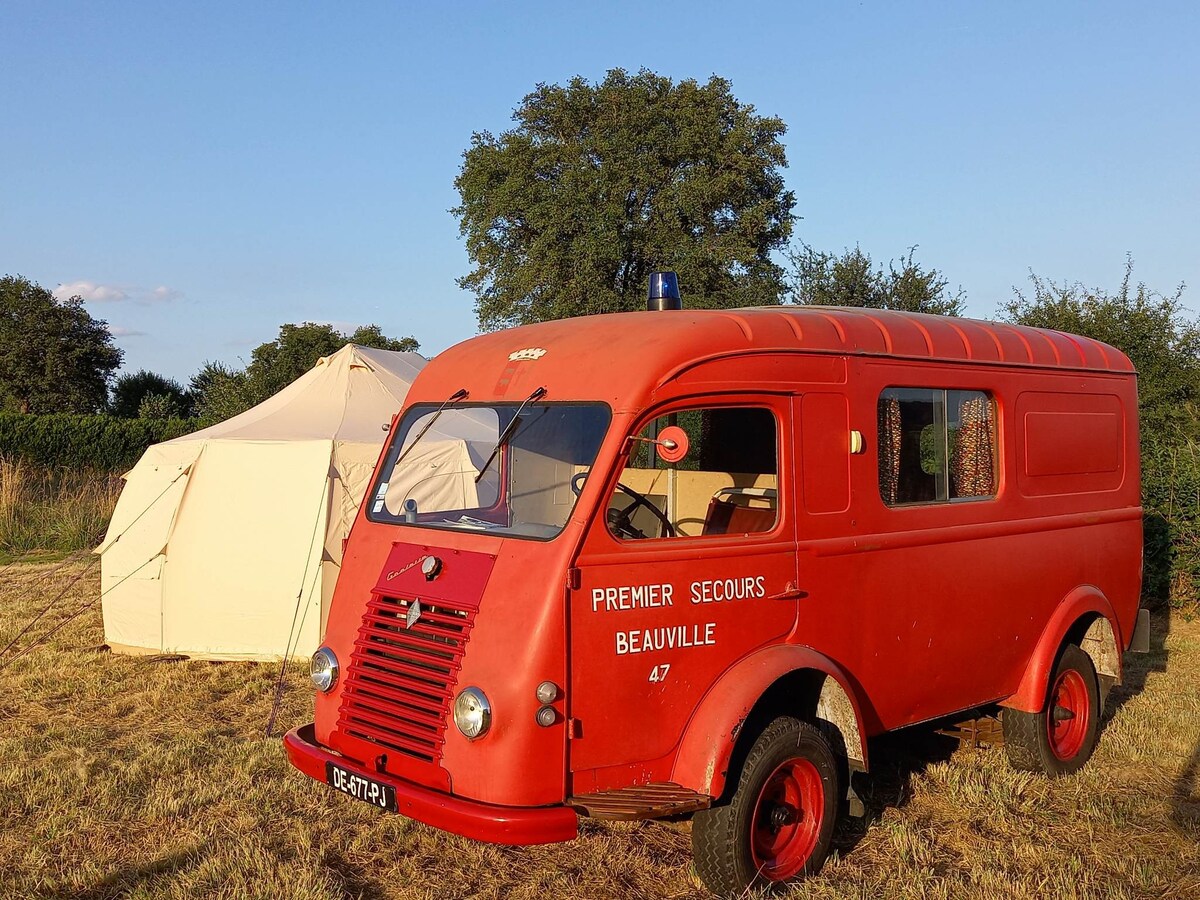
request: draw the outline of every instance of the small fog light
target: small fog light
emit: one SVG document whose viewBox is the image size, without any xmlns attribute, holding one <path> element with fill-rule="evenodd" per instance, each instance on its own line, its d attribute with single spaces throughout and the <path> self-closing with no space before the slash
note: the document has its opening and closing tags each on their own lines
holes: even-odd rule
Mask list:
<svg viewBox="0 0 1200 900">
<path fill-rule="evenodd" d="M 536 712 L 536 720 L 539 725 L 545 727 L 552 726 L 555 722 L 557 717 L 554 709 L 549 706 L 543 706 Z"/>
<path fill-rule="evenodd" d="M 558 688 L 552 681 L 544 681 L 537 686 L 536 691 L 536 697 L 539 702 L 543 704 L 549 704 L 554 702 L 558 696 Z"/>
<path fill-rule="evenodd" d="M 310 677 L 315 687 L 322 692 L 329 692 L 336 683 L 339 672 L 338 660 L 332 650 L 327 647 L 321 647 L 313 654 L 310 664 Z"/>
<path fill-rule="evenodd" d="M 491 710 L 489 702 L 483 692 L 478 687 L 467 687 L 456 696 L 453 709 L 454 720 L 461 733 L 470 740 L 474 740 L 485 734 L 491 724 Z"/>
</svg>

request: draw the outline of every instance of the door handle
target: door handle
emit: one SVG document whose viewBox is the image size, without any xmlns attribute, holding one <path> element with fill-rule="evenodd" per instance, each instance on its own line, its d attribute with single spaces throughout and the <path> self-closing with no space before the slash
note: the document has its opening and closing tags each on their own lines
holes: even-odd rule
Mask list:
<svg viewBox="0 0 1200 900">
<path fill-rule="evenodd" d="M 767 599 L 780 600 L 798 600 L 808 597 L 808 592 L 800 589 L 792 582 L 789 581 L 783 591 L 768 596 Z"/>
</svg>

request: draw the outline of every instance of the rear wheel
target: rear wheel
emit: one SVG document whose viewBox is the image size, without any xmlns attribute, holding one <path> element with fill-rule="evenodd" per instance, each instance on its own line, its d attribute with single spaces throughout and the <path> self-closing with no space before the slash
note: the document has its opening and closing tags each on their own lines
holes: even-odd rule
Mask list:
<svg viewBox="0 0 1200 900">
<path fill-rule="evenodd" d="M 1100 713 L 1098 677 L 1090 657 L 1078 645 L 1068 644 L 1064 648 L 1050 682 L 1042 712 L 1037 714 L 1007 709 L 1002 714 L 1005 747 L 1010 760 L 1016 768 L 1043 772 L 1052 777 L 1070 774 L 1082 767 L 1094 752 L 1098 737 Z"/>
<path fill-rule="evenodd" d="M 828 854 L 839 805 L 840 778 L 837 758 L 826 737 L 811 724 L 787 717 L 774 720 L 758 737 L 746 758 L 730 803 L 695 814 L 692 826 L 692 844 L 697 873 L 707 888 L 721 895 L 741 893 L 749 886 L 789 882 L 817 872 Z"/>
</svg>

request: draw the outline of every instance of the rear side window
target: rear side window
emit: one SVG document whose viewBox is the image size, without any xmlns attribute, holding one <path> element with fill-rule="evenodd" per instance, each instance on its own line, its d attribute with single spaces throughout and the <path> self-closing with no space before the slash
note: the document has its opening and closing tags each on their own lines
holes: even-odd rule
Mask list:
<svg viewBox="0 0 1200 900">
<path fill-rule="evenodd" d="M 994 497 L 996 490 L 996 434 L 994 404 L 990 395 L 984 392 L 922 388 L 888 388 L 881 393 L 878 403 L 879 486 L 882 498 L 888 506 Z"/>
</svg>

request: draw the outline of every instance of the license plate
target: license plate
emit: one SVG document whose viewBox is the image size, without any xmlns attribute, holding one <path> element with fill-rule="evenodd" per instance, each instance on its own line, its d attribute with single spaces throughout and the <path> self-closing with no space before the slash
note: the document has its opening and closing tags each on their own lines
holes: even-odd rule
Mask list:
<svg viewBox="0 0 1200 900">
<path fill-rule="evenodd" d="M 397 812 L 395 789 L 391 786 L 347 770 L 330 762 L 326 762 L 326 782 L 332 787 L 354 798 L 386 810 Z"/>
</svg>

